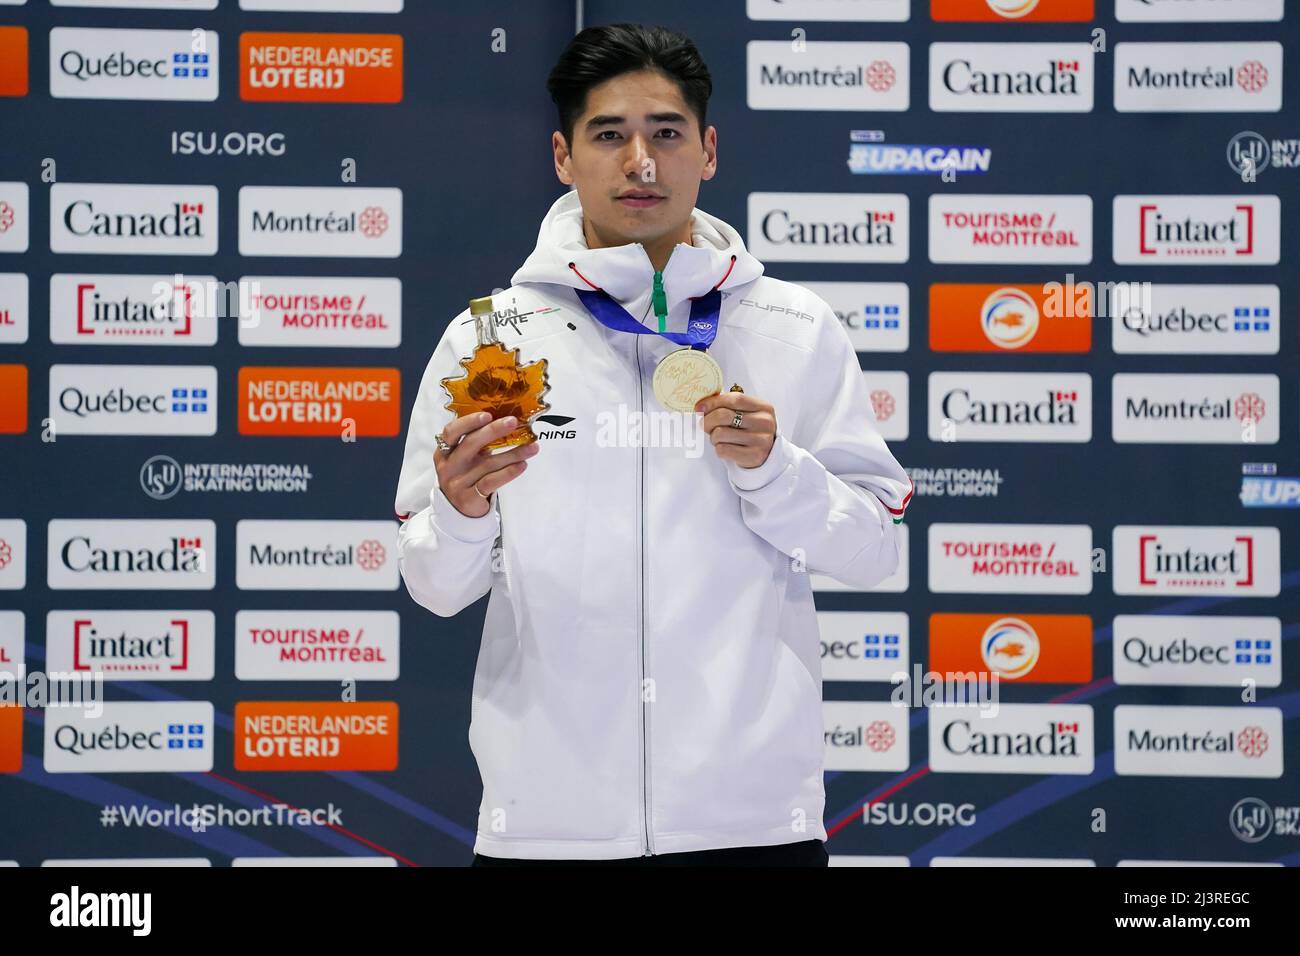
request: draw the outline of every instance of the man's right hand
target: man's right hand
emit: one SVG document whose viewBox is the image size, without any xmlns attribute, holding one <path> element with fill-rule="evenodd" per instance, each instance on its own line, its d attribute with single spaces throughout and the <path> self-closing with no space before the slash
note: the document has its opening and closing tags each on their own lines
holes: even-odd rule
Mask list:
<svg viewBox="0 0 1300 956">
<path fill-rule="evenodd" d="M 491 421 L 488 411 L 457 417 L 443 429 L 443 440 L 452 447 L 450 451 L 435 449 L 433 454 L 439 485 L 443 494 L 457 510 L 468 517 L 484 517 L 492 506 L 487 495 L 518 477 L 526 468 L 526 460 L 537 453 L 538 445 L 536 441 L 495 454 L 482 451 L 487 444 L 508 434 L 519 425 L 514 415 Z"/>
</svg>

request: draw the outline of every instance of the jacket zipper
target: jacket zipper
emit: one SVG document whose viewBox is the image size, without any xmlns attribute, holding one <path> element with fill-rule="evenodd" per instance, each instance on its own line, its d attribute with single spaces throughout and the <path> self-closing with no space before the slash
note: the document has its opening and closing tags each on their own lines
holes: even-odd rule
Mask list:
<svg viewBox="0 0 1300 956">
<path fill-rule="evenodd" d="M 645 699 L 646 675 L 645 592 L 646 588 L 645 567 L 645 531 L 644 527 L 645 499 L 645 458 L 644 443 L 638 442 L 638 494 L 639 498 L 638 529 L 640 555 L 639 622 L 640 679 L 637 690 L 641 721 L 641 779 L 640 812 L 642 827 L 643 856 L 651 855 L 655 852 L 651 831 L 651 797 L 649 724 L 647 709 L 649 705 Z M 638 378 L 638 404 L 639 418 L 644 418 L 644 403 L 643 380 L 639 345 L 641 336 L 637 334 L 635 341 Z"/>
</svg>

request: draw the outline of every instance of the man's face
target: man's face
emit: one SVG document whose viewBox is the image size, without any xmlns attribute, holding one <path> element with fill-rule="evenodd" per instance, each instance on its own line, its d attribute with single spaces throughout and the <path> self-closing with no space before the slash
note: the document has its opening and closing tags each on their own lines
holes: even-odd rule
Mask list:
<svg viewBox="0 0 1300 956">
<path fill-rule="evenodd" d="M 716 128 L 708 126 L 701 141 L 697 117 L 686 104 L 676 83 L 658 72 L 646 70 L 619 75 L 589 90 L 583 113 L 575 121 L 572 143 L 567 145 L 561 132 L 552 133 L 557 175 L 563 183 L 575 185 L 587 223 L 605 244 L 648 243 L 683 231 L 696 203 L 701 181 L 711 179 L 716 171 Z"/>
</svg>

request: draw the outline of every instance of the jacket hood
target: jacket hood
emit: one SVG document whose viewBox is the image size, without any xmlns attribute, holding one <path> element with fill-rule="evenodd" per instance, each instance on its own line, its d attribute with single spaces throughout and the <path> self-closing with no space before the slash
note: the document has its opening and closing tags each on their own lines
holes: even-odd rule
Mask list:
<svg viewBox="0 0 1300 956">
<path fill-rule="evenodd" d="M 580 289 L 601 288 L 623 304 L 649 294 L 655 270 L 641 242 L 589 250 L 582 227 L 583 215 L 577 191 L 572 189 L 555 201 L 540 225 L 536 247 L 512 278 L 513 285 L 550 284 Z M 663 272 L 663 284 L 669 307 L 688 298 L 701 296 L 716 286 L 724 290 L 743 285 L 761 276 L 765 266 L 748 252 L 738 231 L 722 220 L 695 208 L 691 218 L 692 246 L 681 243 L 675 247 Z"/>
</svg>

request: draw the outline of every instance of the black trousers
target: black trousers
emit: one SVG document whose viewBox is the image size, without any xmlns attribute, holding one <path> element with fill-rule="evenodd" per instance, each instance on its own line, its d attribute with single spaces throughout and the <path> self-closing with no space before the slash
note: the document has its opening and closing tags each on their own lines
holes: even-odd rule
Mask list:
<svg viewBox="0 0 1300 956">
<path fill-rule="evenodd" d="M 829 858 L 822 841 L 813 839 L 807 841 L 771 846 L 753 846 L 682 852 L 606 860 L 536 860 L 493 857 L 475 854 L 471 866 L 727 866 L 758 867 L 827 867 Z"/>
</svg>

